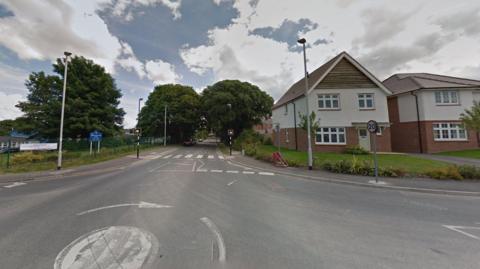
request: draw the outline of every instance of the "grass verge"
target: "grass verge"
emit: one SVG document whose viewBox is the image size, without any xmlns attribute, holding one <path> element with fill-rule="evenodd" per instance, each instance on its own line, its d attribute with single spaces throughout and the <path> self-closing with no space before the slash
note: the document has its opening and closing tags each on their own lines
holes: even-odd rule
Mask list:
<svg viewBox="0 0 480 269">
<path fill-rule="evenodd" d="M 480 149 L 470 149 L 472 150 L 453 151 L 437 153 L 437 155 L 442 155 L 446 156 L 459 157 L 467 158 L 480 159 Z"/>
</svg>

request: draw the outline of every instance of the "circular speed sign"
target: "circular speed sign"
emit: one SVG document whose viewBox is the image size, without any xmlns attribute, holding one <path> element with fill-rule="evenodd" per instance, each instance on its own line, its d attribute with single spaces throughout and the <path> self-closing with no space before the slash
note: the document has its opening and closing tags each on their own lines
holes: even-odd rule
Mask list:
<svg viewBox="0 0 480 269">
<path fill-rule="evenodd" d="M 374 133 L 377 132 L 378 128 L 378 123 L 376 121 L 372 120 L 371 120 L 367 122 L 367 129 L 370 133 Z"/>
</svg>

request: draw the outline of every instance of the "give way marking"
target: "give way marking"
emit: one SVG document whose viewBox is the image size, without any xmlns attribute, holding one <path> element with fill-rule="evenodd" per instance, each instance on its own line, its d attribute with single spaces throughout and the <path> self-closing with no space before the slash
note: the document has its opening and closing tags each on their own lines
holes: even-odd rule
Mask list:
<svg viewBox="0 0 480 269">
<path fill-rule="evenodd" d="M 141 209 L 153 209 L 166 208 L 170 208 L 173 206 L 146 202 L 141 201 L 140 203 L 129 203 L 119 204 L 101 207 L 88 210 L 78 213 L 76 214 L 79 216 L 94 212 L 113 208 L 124 207 L 130 207 L 132 206 L 137 207 Z"/>
<path fill-rule="evenodd" d="M 476 230 L 480 231 L 480 227 L 468 226 L 461 226 L 445 225 L 441 225 L 444 226 L 446 228 L 451 230 L 462 234 L 473 239 L 475 239 L 480 240 L 480 237 L 471 233 L 467 232 L 469 230 Z M 466 229 L 467 231 L 465 231 Z"/>
<path fill-rule="evenodd" d="M 12 188 L 24 185 L 26 185 L 26 183 L 22 182 L 15 182 L 9 185 L 4 186 L 4 188 Z"/>
</svg>

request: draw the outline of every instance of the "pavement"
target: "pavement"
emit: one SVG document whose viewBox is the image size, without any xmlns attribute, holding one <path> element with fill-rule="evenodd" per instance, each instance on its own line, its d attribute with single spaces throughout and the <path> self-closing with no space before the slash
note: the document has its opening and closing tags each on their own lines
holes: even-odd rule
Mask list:
<svg viewBox="0 0 480 269">
<path fill-rule="evenodd" d="M 475 166 L 480 167 L 480 159 L 466 158 L 452 156 L 448 156 L 432 154 L 408 154 L 414 156 L 428 159 L 433 160 L 441 161 L 457 165 L 471 165 Z"/>
<path fill-rule="evenodd" d="M 169 152 L 157 152 L 140 161 L 134 161 L 126 167 L 89 175 L 70 175 L 63 178 L 0 183 L 0 268 L 283 268 L 479 268 L 480 238 L 480 198 L 475 196 L 445 195 L 332 183 L 304 178 L 299 168 L 296 175 L 288 175 L 274 169 L 269 171 L 255 167 L 266 164 L 252 160 L 252 165 L 240 164 L 244 159 L 238 155 L 233 158 L 223 155 L 213 146 L 200 145 L 193 147 L 178 147 Z"/>
</svg>

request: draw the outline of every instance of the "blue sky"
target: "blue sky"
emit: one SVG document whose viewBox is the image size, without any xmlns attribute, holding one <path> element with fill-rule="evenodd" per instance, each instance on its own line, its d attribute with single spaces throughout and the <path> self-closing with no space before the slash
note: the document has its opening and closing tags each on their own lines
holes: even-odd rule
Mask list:
<svg viewBox="0 0 480 269">
<path fill-rule="evenodd" d="M 124 96 L 120 105 L 126 110 L 125 127 L 132 127 L 135 122 L 138 97 L 146 98 L 155 85 L 167 83 L 180 83 L 193 86 L 199 93 L 206 86 L 222 79 L 239 79 L 255 83 L 277 99 L 303 72 L 301 49 L 296 43 L 297 37 L 306 37 L 308 41 L 309 70 L 313 69 L 345 49 L 382 80 L 395 72 L 431 72 L 480 79 L 480 46 L 480 5 L 479 1 L 421 0 L 390 1 L 372 0 L 324 0 L 320 1 L 300 0 L 238 0 L 85 0 L 81 1 L 67 0 L 33 1 L 0 0 L 0 119 L 13 118 L 22 114 L 13 106 L 27 95 L 23 82 L 31 71 L 50 71 L 52 62 L 66 50 L 92 59 L 106 68 L 115 78 Z"/>
</svg>

